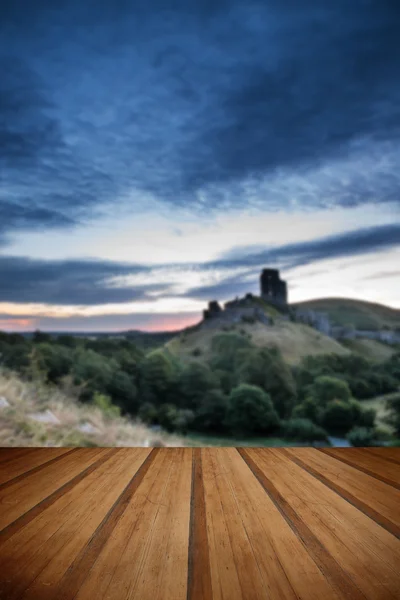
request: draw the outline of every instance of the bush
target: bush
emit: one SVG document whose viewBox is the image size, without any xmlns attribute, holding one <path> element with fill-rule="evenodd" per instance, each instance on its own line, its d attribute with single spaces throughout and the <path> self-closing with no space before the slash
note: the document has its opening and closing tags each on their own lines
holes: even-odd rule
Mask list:
<svg viewBox="0 0 400 600">
<path fill-rule="evenodd" d="M 268 433 L 276 429 L 279 425 L 279 418 L 274 408 L 271 400 L 268 394 L 256 386 L 246 384 L 242 384 L 233 389 L 230 395 L 226 421 L 227 428 L 236 434 L 253 434 L 257 433 L 264 434 Z"/>
<path fill-rule="evenodd" d="M 202 354 L 202 350 L 199 348 L 195 348 L 194 350 L 193 348 L 192 354 L 194 357 L 198 357 L 199 356 Z"/>
<path fill-rule="evenodd" d="M 347 439 L 353 446 L 358 447 L 365 447 L 375 445 L 373 444 L 374 436 L 374 430 L 370 428 L 356 426 L 347 434 Z"/>
<path fill-rule="evenodd" d="M 332 433 L 341 434 L 348 432 L 353 426 L 355 422 L 354 415 L 354 410 L 350 403 L 338 400 L 335 400 L 327 403 L 321 414 L 320 421 L 321 425 L 326 428 L 326 430 Z"/>
<path fill-rule="evenodd" d="M 316 399 L 321 406 L 325 406 L 330 402 L 336 400 L 346 402 L 350 400 L 351 396 L 351 392 L 348 384 L 344 381 L 335 377 L 327 376 L 321 376 L 316 378 L 314 382 L 310 387 L 310 395 Z"/>
<path fill-rule="evenodd" d="M 307 419 L 316 422 L 318 417 L 318 405 L 314 398 L 309 397 L 299 404 L 294 407 L 291 417 L 294 419 L 300 418 L 301 419 Z"/>
<path fill-rule="evenodd" d="M 321 427 L 316 425 L 310 420 L 306 418 L 294 418 L 282 423 L 282 433 L 287 438 L 305 442 L 318 441 L 327 441 L 327 432 Z"/>
</svg>

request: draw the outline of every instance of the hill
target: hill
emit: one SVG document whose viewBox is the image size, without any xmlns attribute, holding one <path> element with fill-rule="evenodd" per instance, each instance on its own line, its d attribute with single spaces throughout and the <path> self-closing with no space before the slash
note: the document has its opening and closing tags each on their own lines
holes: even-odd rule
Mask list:
<svg viewBox="0 0 400 600">
<path fill-rule="evenodd" d="M 175 356 L 184 361 L 196 357 L 208 357 L 211 350 L 211 344 L 213 336 L 224 331 L 234 331 L 248 338 L 258 347 L 266 346 L 279 348 L 285 361 L 290 364 L 298 364 L 306 355 L 329 354 L 350 354 L 349 350 L 333 339 L 320 333 L 311 327 L 299 323 L 295 323 L 276 317 L 272 324 L 242 322 L 238 323 L 228 323 L 223 319 L 218 318 L 203 322 L 195 327 L 182 332 L 166 343 L 165 348 Z"/>
<path fill-rule="evenodd" d="M 400 310 L 379 304 L 357 300 L 344 298 L 325 298 L 298 303 L 291 305 L 295 308 L 318 311 L 324 312 L 328 314 L 333 325 L 340 326 L 354 325 L 355 329 L 366 330 L 380 330 L 384 328 L 388 328 L 392 330 L 400 330 Z"/>
<path fill-rule="evenodd" d="M 387 344 L 376 340 L 364 339 L 355 339 L 353 340 L 342 340 L 341 344 L 347 348 L 352 352 L 374 362 L 382 362 L 389 359 L 397 352 L 397 346 L 390 346 Z"/>
<path fill-rule="evenodd" d="M 97 446 L 108 447 L 121 446 L 125 447 L 138 446 L 185 446 L 180 437 L 153 430 L 140 422 L 124 417 L 113 416 L 105 411 L 92 405 L 79 403 L 71 393 L 62 392 L 58 387 L 25 382 L 16 374 L 0 369 L 0 446 Z"/>
</svg>

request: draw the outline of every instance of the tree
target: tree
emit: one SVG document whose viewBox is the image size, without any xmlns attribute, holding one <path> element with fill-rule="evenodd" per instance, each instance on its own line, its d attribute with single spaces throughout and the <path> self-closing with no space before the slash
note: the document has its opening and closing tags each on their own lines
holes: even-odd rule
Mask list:
<svg viewBox="0 0 400 600">
<path fill-rule="evenodd" d="M 316 378 L 313 384 L 309 388 L 310 396 L 316 399 L 320 406 L 326 406 L 330 401 L 339 400 L 345 402 L 349 401 L 351 397 L 351 392 L 348 384 L 344 381 L 335 377 L 327 376 L 321 376 Z"/>
<path fill-rule="evenodd" d="M 199 362 L 191 362 L 184 366 L 179 378 L 180 401 L 179 403 L 182 407 L 196 409 L 201 403 L 203 398 L 213 389 L 217 389 L 219 385 L 218 380 L 209 367 Z"/>
<path fill-rule="evenodd" d="M 137 406 L 137 389 L 134 380 L 126 372 L 119 370 L 115 370 L 111 375 L 110 380 L 106 387 L 108 393 L 111 397 L 113 402 L 118 405 L 124 410 L 132 414 L 136 412 Z"/>
<path fill-rule="evenodd" d="M 274 408 L 270 397 L 263 390 L 256 386 L 245 384 L 241 384 L 233 389 L 230 395 L 226 421 L 226 425 L 232 432 L 242 434 L 253 434 L 257 433 L 264 434 L 269 433 L 274 430 L 279 426 L 279 418 Z"/>
<path fill-rule="evenodd" d="M 151 425 L 155 424 L 157 422 L 158 412 L 156 407 L 152 403 L 146 402 L 139 407 L 138 416 L 141 421 L 146 424 Z"/>
<path fill-rule="evenodd" d="M 225 430 L 225 421 L 228 409 L 228 397 L 221 390 L 213 389 L 208 392 L 203 398 L 197 411 L 194 426 L 201 431 L 220 433 Z"/>
<path fill-rule="evenodd" d="M 146 401 L 158 405 L 165 403 L 170 396 L 174 384 L 176 379 L 174 366 L 169 358 L 164 351 L 156 350 L 148 354 L 140 364 L 139 369 L 139 382 L 140 396 L 142 401 Z"/>
<path fill-rule="evenodd" d="M 301 419 L 307 419 L 317 423 L 318 417 L 318 412 L 319 407 L 315 399 L 311 397 L 307 397 L 302 403 L 300 403 L 294 407 L 292 413 L 291 418 L 294 419 L 300 418 Z"/>
<path fill-rule="evenodd" d="M 321 441 L 327 441 L 327 432 L 321 427 L 317 425 L 307 418 L 292 418 L 292 419 L 285 421 L 282 426 L 283 433 L 286 438 L 293 439 L 304 442 Z"/>
<path fill-rule="evenodd" d="M 396 435 L 400 437 L 400 393 L 393 396 L 387 400 L 386 405 L 389 412 L 386 421 L 390 425 L 394 428 Z"/>
<path fill-rule="evenodd" d="M 53 341 L 51 335 L 45 333 L 39 330 L 36 330 L 33 334 L 32 338 L 32 342 L 35 344 L 40 343 L 49 342 Z"/>
<path fill-rule="evenodd" d="M 356 426 L 350 431 L 347 436 L 348 441 L 353 445 L 351 446 L 360 447 L 366 447 L 374 445 L 374 430 L 370 428 Z"/>
<path fill-rule="evenodd" d="M 342 434 L 347 433 L 353 426 L 355 424 L 354 411 L 350 403 L 342 400 L 333 400 L 328 402 L 322 411 L 320 419 L 321 425 L 331 433 Z"/>
<path fill-rule="evenodd" d="M 41 362 L 42 367 L 46 371 L 48 380 L 51 382 L 56 383 L 63 377 L 69 374 L 73 365 L 73 353 L 70 348 L 60 345 L 52 343 L 38 343 L 35 348 L 37 355 Z"/>
<path fill-rule="evenodd" d="M 289 416 L 296 398 L 296 385 L 292 374 L 289 368 L 285 363 L 279 351 L 275 351 L 265 348 L 260 349 L 256 348 L 243 352 L 242 350 L 239 355 L 244 357 L 238 369 L 238 383 L 246 383 L 258 386 L 270 395 L 275 409 L 280 417 L 284 418 Z"/>
<path fill-rule="evenodd" d="M 247 350 L 252 347 L 252 343 L 246 338 L 238 333 L 230 332 L 220 333 L 212 337 L 211 348 L 211 365 L 214 371 L 216 369 L 230 372 L 234 372 L 238 365 L 238 352 L 241 350 Z"/>
<path fill-rule="evenodd" d="M 118 364 L 112 360 L 102 356 L 95 351 L 79 348 L 74 353 L 74 358 L 72 370 L 75 385 L 84 385 L 80 400 L 89 401 L 93 396 L 96 391 L 101 393 L 108 394 L 108 390 L 114 373 L 118 368 Z"/>
</svg>

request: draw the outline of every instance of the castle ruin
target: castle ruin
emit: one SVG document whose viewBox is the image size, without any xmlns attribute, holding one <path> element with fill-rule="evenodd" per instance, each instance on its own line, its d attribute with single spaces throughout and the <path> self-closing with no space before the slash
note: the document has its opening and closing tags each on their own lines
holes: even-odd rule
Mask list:
<svg viewBox="0 0 400 600">
<path fill-rule="evenodd" d="M 275 269 L 264 269 L 260 276 L 260 292 L 261 298 L 278 306 L 286 307 L 287 303 L 287 286 L 286 282 L 280 279 L 279 270 Z"/>
<path fill-rule="evenodd" d="M 239 298 L 225 303 L 223 309 L 217 301 L 212 301 L 208 303 L 208 308 L 203 311 L 203 320 L 213 320 L 217 317 L 239 322 L 242 319 L 253 319 L 269 325 L 270 319 L 259 306 L 254 305 L 255 298 L 250 292 L 243 298 Z M 260 279 L 260 295 L 262 299 L 282 309 L 287 310 L 287 287 L 286 282 L 280 279 L 278 270 L 272 269 L 264 269 L 261 274 Z"/>
</svg>

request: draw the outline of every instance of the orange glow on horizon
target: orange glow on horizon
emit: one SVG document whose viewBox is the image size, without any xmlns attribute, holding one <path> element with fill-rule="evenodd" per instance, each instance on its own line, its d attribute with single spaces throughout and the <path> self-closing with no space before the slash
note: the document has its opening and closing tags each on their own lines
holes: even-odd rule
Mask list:
<svg viewBox="0 0 400 600">
<path fill-rule="evenodd" d="M 21 318 L 23 319 L 0 319 L 0 330 L 15 331 L 25 331 L 26 329 L 30 329 L 35 328 L 35 320 L 33 319 Z"/>
</svg>

